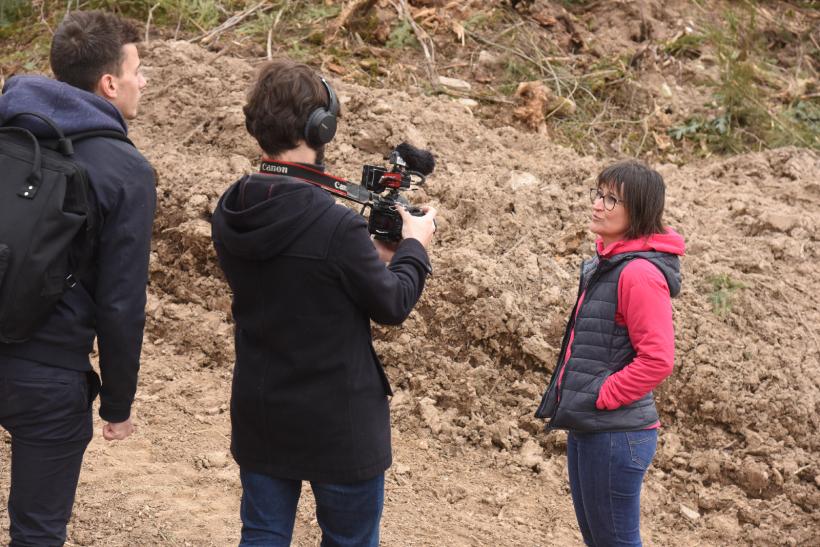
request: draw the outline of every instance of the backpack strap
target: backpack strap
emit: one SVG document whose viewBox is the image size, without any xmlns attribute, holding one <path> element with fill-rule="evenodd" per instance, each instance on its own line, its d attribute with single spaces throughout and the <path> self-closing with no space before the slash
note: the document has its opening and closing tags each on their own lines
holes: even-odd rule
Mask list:
<svg viewBox="0 0 820 547">
<path fill-rule="evenodd" d="M 20 112 L 4 120 L 3 119 L 2 128 L 11 127 L 16 127 L 11 124 L 12 120 L 24 116 L 34 117 L 40 120 L 48 126 L 57 136 L 54 149 L 64 155 L 71 155 L 73 151 L 70 140 L 66 139 L 65 135 L 55 122 L 48 117 L 39 113 L 29 112 Z"/>
<path fill-rule="evenodd" d="M 0 127 L 0 133 L 20 133 L 25 137 L 31 140 L 33 144 L 33 151 L 34 155 L 31 170 L 23 186 L 17 193 L 18 197 L 31 200 L 35 197 L 42 181 L 42 159 L 41 150 L 38 139 L 29 131 L 21 127 L 9 126 Z"/>
</svg>

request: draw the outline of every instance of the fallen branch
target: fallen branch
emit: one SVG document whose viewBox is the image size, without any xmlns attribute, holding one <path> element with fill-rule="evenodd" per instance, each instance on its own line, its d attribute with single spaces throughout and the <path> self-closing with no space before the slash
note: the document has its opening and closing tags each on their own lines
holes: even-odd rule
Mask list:
<svg viewBox="0 0 820 547">
<path fill-rule="evenodd" d="M 497 104 L 514 105 L 518 104 L 514 101 L 502 96 L 493 96 L 478 94 L 460 93 L 442 86 L 437 90 L 439 94 L 446 95 L 455 98 L 460 98 L 471 99 L 480 102 L 485 102 Z"/>
<path fill-rule="evenodd" d="M 434 88 L 439 88 L 439 78 L 435 66 L 435 47 L 433 41 L 429 35 L 417 24 L 413 18 L 406 0 L 398 0 L 398 5 L 394 4 L 399 16 L 404 18 L 412 28 L 416 37 L 422 48 L 426 62 L 425 66 L 429 80 Z"/>
</svg>

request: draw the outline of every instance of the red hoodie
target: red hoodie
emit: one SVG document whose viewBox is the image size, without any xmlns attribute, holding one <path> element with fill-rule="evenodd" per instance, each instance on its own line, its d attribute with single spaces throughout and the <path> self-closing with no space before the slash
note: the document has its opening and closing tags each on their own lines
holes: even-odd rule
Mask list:
<svg viewBox="0 0 820 547">
<path fill-rule="evenodd" d="M 621 370 L 609 376 L 601 388 L 595 407 L 601 410 L 613 410 L 638 400 L 656 387 L 672 372 L 674 360 L 674 331 L 672 317 L 671 299 L 666 279 L 659 269 L 647 260 L 635 259 L 625 266 L 620 276 L 618 286 L 618 304 L 615 319 L 616 323 L 627 327 L 631 343 L 636 353 L 635 358 Z M 658 251 L 678 255 L 684 255 L 685 245 L 682 236 L 668 228 L 666 234 L 655 234 L 647 238 L 617 241 L 604 248 L 602 239 L 596 241 L 597 254 L 603 259 L 627 252 L 646 251 Z M 575 332 L 572 330 L 564 363 L 569 360 Z M 579 297 L 578 310 L 583 302 L 584 294 Z M 658 422 L 649 428 L 659 427 Z M 564 374 L 562 369 L 559 385 Z"/>
</svg>

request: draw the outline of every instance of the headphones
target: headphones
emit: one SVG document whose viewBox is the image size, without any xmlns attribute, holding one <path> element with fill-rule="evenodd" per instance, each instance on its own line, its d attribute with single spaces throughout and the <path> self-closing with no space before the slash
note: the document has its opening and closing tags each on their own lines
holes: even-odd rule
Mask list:
<svg viewBox="0 0 820 547">
<path fill-rule="evenodd" d="M 329 99 L 328 106 L 315 109 L 309 116 L 304 131 L 305 140 L 310 147 L 317 148 L 328 143 L 334 138 L 337 127 L 337 116 L 339 112 L 339 103 L 336 95 L 330 85 L 325 79 L 320 77 L 322 83 L 327 91 Z"/>
</svg>

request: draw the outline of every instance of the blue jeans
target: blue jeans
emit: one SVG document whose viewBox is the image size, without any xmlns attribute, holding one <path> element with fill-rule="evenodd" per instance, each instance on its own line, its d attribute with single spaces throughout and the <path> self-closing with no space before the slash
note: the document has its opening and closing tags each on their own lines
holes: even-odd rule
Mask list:
<svg viewBox="0 0 820 547">
<path fill-rule="evenodd" d="M 567 450 L 569 480 L 575 512 L 585 544 L 594 547 L 625 546 L 641 546 L 640 529 L 640 495 L 643 478 L 655 454 L 658 434 L 656 428 L 629 432 L 607 432 L 591 433 L 569 432 Z"/>
<path fill-rule="evenodd" d="M 335 484 L 311 482 L 316 504 L 317 520 L 322 531 L 322 547 L 379 547 L 379 529 L 384 499 L 384 474 L 375 478 L 350 484 Z M 302 481 L 278 478 L 239 469 L 243 491 L 241 506 L 242 531 L 240 545 L 261 545 L 274 547 L 290 545 Z"/>
</svg>

